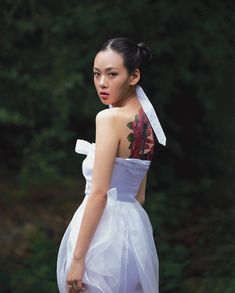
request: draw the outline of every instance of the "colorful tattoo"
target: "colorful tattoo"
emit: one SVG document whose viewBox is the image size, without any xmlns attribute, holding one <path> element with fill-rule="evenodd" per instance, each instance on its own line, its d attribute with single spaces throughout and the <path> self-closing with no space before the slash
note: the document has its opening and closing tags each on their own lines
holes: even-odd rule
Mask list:
<svg viewBox="0 0 235 293">
<path fill-rule="evenodd" d="M 144 160 L 151 160 L 153 156 L 154 152 L 155 140 L 154 133 L 152 129 L 151 125 L 147 117 L 142 108 L 139 111 L 139 115 L 136 115 L 134 121 L 127 124 L 127 127 L 131 129 L 132 133 L 129 134 L 127 138 L 130 143 L 129 149 L 131 149 L 130 159 L 131 158 L 136 158 Z"/>
</svg>

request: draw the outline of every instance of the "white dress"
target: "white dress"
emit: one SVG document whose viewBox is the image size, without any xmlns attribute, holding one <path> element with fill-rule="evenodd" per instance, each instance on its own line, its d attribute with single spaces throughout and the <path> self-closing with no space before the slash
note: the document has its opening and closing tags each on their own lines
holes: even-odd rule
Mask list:
<svg viewBox="0 0 235 293">
<path fill-rule="evenodd" d="M 108 198 L 104 212 L 88 249 L 85 260 L 85 270 L 83 282 L 87 288 L 83 293 L 158 293 L 158 275 L 159 267 L 157 254 L 153 237 L 153 230 L 147 214 L 135 197 L 142 181 L 150 166 L 150 161 L 146 161 L 138 159 L 129 159 L 115 158 L 110 188 L 107 194 Z M 94 162 L 94 157 L 95 145 L 83 140 L 77 140 L 76 148 L 76 152 L 87 155 L 82 166 L 84 176 L 86 180 L 85 196 L 83 201 L 75 213 L 63 237 L 59 250 L 57 264 L 57 280 L 60 293 L 67 293 L 66 277 L 70 266 L 85 207 L 91 188 L 92 171 Z"/>
</svg>

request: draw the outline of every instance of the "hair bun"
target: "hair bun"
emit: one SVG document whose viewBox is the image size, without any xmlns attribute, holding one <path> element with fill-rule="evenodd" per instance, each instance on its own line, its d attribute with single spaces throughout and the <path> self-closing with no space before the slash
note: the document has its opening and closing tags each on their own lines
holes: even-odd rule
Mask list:
<svg viewBox="0 0 235 293">
<path fill-rule="evenodd" d="M 105 51 L 110 49 L 121 55 L 122 59 L 123 59 L 124 65 L 128 71 L 129 74 L 132 74 L 137 68 L 141 70 L 151 61 L 152 57 L 151 50 L 144 42 L 138 43 L 137 42 L 123 37 L 117 37 L 119 38 L 114 38 L 110 39 L 103 44 L 99 50 L 100 51 Z"/>
<path fill-rule="evenodd" d="M 152 55 L 151 50 L 145 43 L 141 42 L 137 44 L 138 47 L 140 51 L 141 65 L 145 65 L 149 63 L 152 59 Z"/>
</svg>

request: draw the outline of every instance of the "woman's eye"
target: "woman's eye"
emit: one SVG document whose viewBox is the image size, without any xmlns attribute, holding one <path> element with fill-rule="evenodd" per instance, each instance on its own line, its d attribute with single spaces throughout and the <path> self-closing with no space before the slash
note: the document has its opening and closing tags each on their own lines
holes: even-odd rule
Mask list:
<svg viewBox="0 0 235 293">
<path fill-rule="evenodd" d="M 93 72 L 93 75 L 96 77 L 100 76 L 99 75 L 99 73 L 97 72 Z"/>
<path fill-rule="evenodd" d="M 117 75 L 117 73 L 113 72 L 114 73 L 109 73 L 109 76 L 113 77 Z"/>
</svg>

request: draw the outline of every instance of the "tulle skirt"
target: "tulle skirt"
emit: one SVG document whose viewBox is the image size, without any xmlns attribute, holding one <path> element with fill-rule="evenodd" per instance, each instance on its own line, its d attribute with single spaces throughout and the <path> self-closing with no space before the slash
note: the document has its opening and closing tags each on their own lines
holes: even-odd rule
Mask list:
<svg viewBox="0 0 235 293">
<path fill-rule="evenodd" d="M 108 190 L 108 197 L 107 204 L 99 224 L 89 247 L 85 260 L 85 272 L 83 278 L 83 282 L 87 288 L 83 293 L 158 293 L 158 273 L 159 269 L 157 253 L 153 237 L 152 227 L 147 214 L 138 201 L 130 202 L 117 200 L 117 190 L 115 188 Z M 88 196 L 85 196 L 84 200 L 75 213 L 63 237 L 59 250 L 57 262 L 57 280 L 60 293 L 68 293 L 66 281 L 79 231 L 81 222 Z"/>
</svg>

